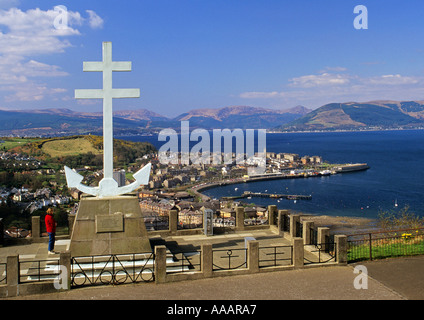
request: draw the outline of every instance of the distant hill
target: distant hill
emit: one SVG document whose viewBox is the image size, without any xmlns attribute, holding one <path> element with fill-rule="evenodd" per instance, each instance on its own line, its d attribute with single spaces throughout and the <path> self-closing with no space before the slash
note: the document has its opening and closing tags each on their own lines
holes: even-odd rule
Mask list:
<svg viewBox="0 0 424 320">
<path fill-rule="evenodd" d="M 103 137 L 92 135 L 84 135 L 80 136 L 74 136 L 60 137 L 41 139 L 34 139 L 26 143 L 21 143 L 8 151 L 26 154 L 35 157 L 40 160 L 55 159 L 59 159 L 62 164 L 71 163 L 73 167 L 84 165 L 84 160 L 89 161 L 88 165 L 102 165 L 103 143 Z M 138 158 L 150 153 L 157 151 L 155 147 L 149 143 L 143 142 L 132 142 L 118 139 L 114 139 L 114 163 L 127 164 L 133 162 Z"/>
<path fill-rule="evenodd" d="M 188 120 L 190 121 L 190 126 L 208 129 L 218 128 L 227 128 L 232 129 L 236 128 L 247 129 L 257 129 L 261 128 L 266 129 L 274 127 L 297 119 L 311 111 L 303 106 L 298 106 L 294 108 L 285 110 L 280 110 L 260 108 L 245 106 L 233 106 L 216 109 L 196 109 L 182 114 L 173 120 L 179 121 Z"/>
<path fill-rule="evenodd" d="M 215 109 L 196 109 L 172 119 L 146 109 L 119 111 L 114 112 L 114 127 L 115 135 L 136 134 L 144 133 L 165 128 L 180 128 L 182 120 L 190 120 L 190 127 L 207 129 L 240 128 L 244 129 L 249 128 L 253 129 L 262 128 L 266 129 L 275 127 L 299 118 L 311 110 L 299 106 L 286 110 L 278 110 L 240 106 Z M 0 136 L 6 136 L 11 134 L 25 136 L 54 136 L 92 134 L 102 134 L 102 128 L 103 124 L 102 113 L 78 112 L 62 108 L 27 110 L 6 111 L 0 109 Z"/>
<path fill-rule="evenodd" d="M 298 131 L 313 130 L 331 130 L 381 128 L 395 128 L 399 127 L 406 128 L 412 128 L 424 125 L 424 101 L 383 101 L 374 101 L 362 103 L 351 102 L 343 103 L 333 103 L 325 105 L 289 123 L 278 126 L 277 129 L 282 130 L 294 130 Z"/>
</svg>

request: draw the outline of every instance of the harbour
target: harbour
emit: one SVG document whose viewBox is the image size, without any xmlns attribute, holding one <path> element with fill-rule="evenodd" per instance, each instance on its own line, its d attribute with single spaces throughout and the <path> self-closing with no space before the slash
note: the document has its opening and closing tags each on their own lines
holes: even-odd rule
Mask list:
<svg viewBox="0 0 424 320">
<path fill-rule="evenodd" d="M 272 194 L 258 192 L 244 191 L 242 195 L 236 196 L 222 197 L 221 199 L 226 201 L 230 200 L 234 200 L 251 197 L 266 198 L 282 199 L 293 200 L 311 200 L 313 196 L 309 195 L 296 195 L 280 194 L 276 194 L 272 193 Z"/>
</svg>

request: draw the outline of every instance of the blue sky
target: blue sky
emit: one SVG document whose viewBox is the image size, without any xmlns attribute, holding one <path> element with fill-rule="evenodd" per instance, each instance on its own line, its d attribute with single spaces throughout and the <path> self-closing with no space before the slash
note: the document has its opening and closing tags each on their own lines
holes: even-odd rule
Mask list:
<svg viewBox="0 0 424 320">
<path fill-rule="evenodd" d="M 413 1 L 375 0 L 370 1 L 330 0 L 183 0 L 115 1 L 111 0 L 65 1 L 0 0 L 0 109 L 68 108 L 79 111 L 101 111 L 101 100 L 75 101 L 74 89 L 93 89 L 101 87 L 101 73 L 83 73 L 82 61 L 101 61 L 101 41 L 112 41 L 114 60 L 133 61 L 132 73 L 114 73 L 114 87 L 141 88 L 141 98 L 114 101 L 115 110 L 144 108 L 171 117 L 196 108 L 217 108 L 236 105 L 281 109 L 302 105 L 313 109 L 332 102 L 383 100 L 424 100 L 424 43 L 421 39 L 424 32 L 424 2 Z M 356 5 L 365 5 L 368 10 L 368 30 L 356 30 L 352 22 L 357 15 L 353 11 Z M 54 30 L 53 22 L 58 13 L 53 10 L 60 4 L 68 9 L 68 30 Z"/>
</svg>

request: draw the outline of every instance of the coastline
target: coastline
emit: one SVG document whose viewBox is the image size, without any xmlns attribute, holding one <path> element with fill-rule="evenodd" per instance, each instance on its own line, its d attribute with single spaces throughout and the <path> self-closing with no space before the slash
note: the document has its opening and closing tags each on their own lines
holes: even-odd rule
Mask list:
<svg viewBox="0 0 424 320">
<path fill-rule="evenodd" d="M 377 225 L 377 219 L 360 217 L 340 216 L 318 215 L 314 214 L 302 213 L 301 221 L 313 221 L 316 228 L 317 227 L 330 227 L 330 234 L 343 234 L 348 236 L 353 234 L 373 232 L 380 230 Z"/>
<path fill-rule="evenodd" d="M 370 218 L 350 216 L 339 216 L 321 215 L 313 213 L 299 212 L 291 210 L 290 213 L 301 215 L 301 221 L 313 221 L 316 228 L 317 227 L 330 227 L 330 234 L 343 234 L 348 235 L 362 233 L 374 232 L 379 230 L 377 224 L 378 222 L 376 218 Z M 192 191 L 196 196 L 201 197 L 201 201 L 207 201 L 211 198 L 201 193 L 201 191 L 217 187 L 224 185 L 241 183 L 246 182 L 253 182 L 258 180 L 252 180 L 250 181 L 224 181 L 213 183 L 191 188 Z"/>
<path fill-rule="evenodd" d="M 328 133 L 349 132 L 370 132 L 391 131 L 407 131 L 420 130 L 424 130 L 424 127 L 417 127 L 415 128 L 390 128 L 360 129 L 355 129 L 347 130 L 349 129 L 331 130 L 307 130 L 295 131 L 297 130 L 291 131 L 267 131 L 267 133 L 271 134 L 292 133 Z"/>
</svg>

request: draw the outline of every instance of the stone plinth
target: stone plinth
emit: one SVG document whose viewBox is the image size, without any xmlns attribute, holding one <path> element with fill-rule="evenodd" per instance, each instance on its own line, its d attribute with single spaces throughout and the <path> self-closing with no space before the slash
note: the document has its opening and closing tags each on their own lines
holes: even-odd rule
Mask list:
<svg viewBox="0 0 424 320">
<path fill-rule="evenodd" d="M 125 196 L 120 197 L 100 198 L 85 198 L 81 200 L 73 227 L 70 246 L 71 256 L 75 257 L 111 254 L 143 253 L 152 252 L 144 221 L 137 197 Z"/>
</svg>

